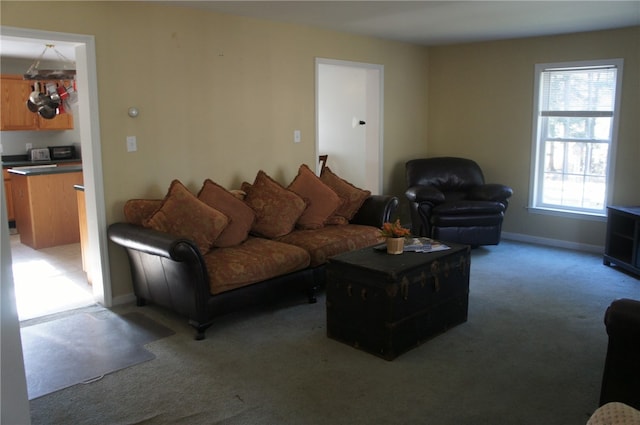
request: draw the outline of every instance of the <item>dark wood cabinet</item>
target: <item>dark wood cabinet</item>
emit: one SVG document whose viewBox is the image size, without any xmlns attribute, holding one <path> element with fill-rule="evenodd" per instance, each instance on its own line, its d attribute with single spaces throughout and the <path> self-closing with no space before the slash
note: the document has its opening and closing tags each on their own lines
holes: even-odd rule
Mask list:
<svg viewBox="0 0 640 425">
<path fill-rule="evenodd" d="M 603 262 L 607 266 L 613 264 L 629 272 L 640 275 L 640 207 L 630 207 L 610 206 L 608 209 L 607 232 L 605 244 L 605 250 Z"/>
</svg>

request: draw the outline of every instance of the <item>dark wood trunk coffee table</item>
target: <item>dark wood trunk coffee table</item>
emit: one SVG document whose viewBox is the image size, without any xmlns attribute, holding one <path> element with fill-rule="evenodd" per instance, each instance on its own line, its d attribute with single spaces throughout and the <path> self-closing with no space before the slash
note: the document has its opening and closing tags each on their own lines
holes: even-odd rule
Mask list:
<svg viewBox="0 0 640 425">
<path fill-rule="evenodd" d="M 449 250 L 427 253 L 405 252 L 399 255 L 391 255 L 381 250 L 370 247 L 334 256 L 328 260 L 326 286 L 327 336 L 383 358 L 390 360 L 454 326 L 467 321 L 470 265 L 470 247 L 446 242 Z"/>
</svg>

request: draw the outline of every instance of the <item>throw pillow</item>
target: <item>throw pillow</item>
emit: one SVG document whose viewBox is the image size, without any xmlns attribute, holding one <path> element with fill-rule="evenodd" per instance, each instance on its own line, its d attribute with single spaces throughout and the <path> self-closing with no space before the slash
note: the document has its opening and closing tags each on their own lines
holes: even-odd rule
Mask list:
<svg viewBox="0 0 640 425">
<path fill-rule="evenodd" d="M 293 192 L 285 188 L 266 174 L 264 171 L 260 170 L 257 175 L 253 184 L 247 189 L 243 188 L 247 193 L 244 201 L 256 212 L 256 219 L 253 224 L 252 228 L 252 232 L 268 238 L 274 238 L 288 234 L 292 231 L 298 218 L 301 216 L 306 207 L 305 201 Z"/>
<path fill-rule="evenodd" d="M 207 178 L 197 196 L 197 198 L 209 206 L 218 210 L 231 219 L 228 225 L 214 242 L 214 246 L 221 247 L 225 247 L 237 245 L 246 240 L 252 225 L 255 218 L 255 214 L 251 208 L 246 204 L 224 188 Z"/>
<path fill-rule="evenodd" d="M 298 174 L 289 186 L 288 189 L 294 192 L 307 201 L 307 207 L 296 223 L 296 227 L 307 230 L 320 228 L 324 226 L 325 222 L 336 210 L 341 205 L 342 201 L 333 189 L 325 184 L 311 171 L 307 165 L 303 164 L 299 167 Z"/>
<path fill-rule="evenodd" d="M 337 210 L 334 215 L 345 218 L 348 221 L 352 219 L 363 204 L 366 199 L 371 195 L 370 191 L 361 189 L 341 178 L 331 171 L 329 167 L 324 167 L 321 173 L 320 180 L 330 187 L 343 199 L 343 203 Z M 334 221 L 340 221 L 339 219 Z"/>
<path fill-rule="evenodd" d="M 226 215 L 202 202 L 194 195 L 178 180 L 174 180 L 171 185 L 160 207 L 151 217 L 144 222 L 144 226 L 180 237 L 193 240 L 203 256 L 210 250 L 214 242 L 228 224 L 229 220 Z"/>
<path fill-rule="evenodd" d="M 162 200 L 150 199 L 130 199 L 125 204 L 123 209 L 126 222 L 142 226 L 145 221 L 155 213 L 158 208 L 162 205 Z"/>
</svg>

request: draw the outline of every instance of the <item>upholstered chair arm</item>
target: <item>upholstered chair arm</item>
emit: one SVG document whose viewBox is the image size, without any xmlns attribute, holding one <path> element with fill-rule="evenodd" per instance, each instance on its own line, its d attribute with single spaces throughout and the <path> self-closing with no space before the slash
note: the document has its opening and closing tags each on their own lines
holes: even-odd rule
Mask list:
<svg viewBox="0 0 640 425">
<path fill-rule="evenodd" d="M 440 190 L 433 186 L 419 185 L 409 187 L 406 191 L 405 194 L 409 201 L 418 203 L 425 202 L 430 202 L 434 204 L 437 204 L 445 201 L 445 195 Z"/>
<path fill-rule="evenodd" d="M 505 185 L 499 184 L 486 184 L 474 187 L 469 191 L 468 195 L 468 199 L 486 201 L 505 201 L 513 195 L 513 190 L 509 187 Z"/>
</svg>

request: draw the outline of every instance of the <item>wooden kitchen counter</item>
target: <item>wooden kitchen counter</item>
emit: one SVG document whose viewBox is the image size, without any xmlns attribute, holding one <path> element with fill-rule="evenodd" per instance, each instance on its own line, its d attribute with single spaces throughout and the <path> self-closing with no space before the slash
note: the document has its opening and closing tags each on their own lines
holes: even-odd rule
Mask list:
<svg viewBox="0 0 640 425">
<path fill-rule="evenodd" d="M 64 167 L 28 167 L 12 168 L 7 171 L 12 174 L 12 186 L 16 225 L 22 243 L 36 249 L 80 242 L 79 221 L 75 185 L 83 185 L 83 175 L 81 166 L 66 166 Z"/>
</svg>

